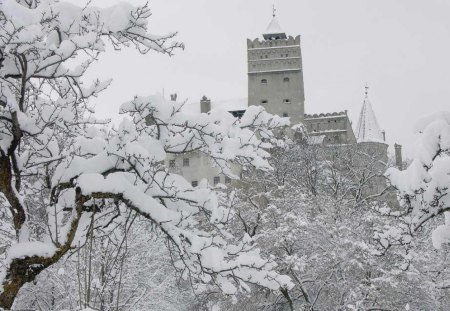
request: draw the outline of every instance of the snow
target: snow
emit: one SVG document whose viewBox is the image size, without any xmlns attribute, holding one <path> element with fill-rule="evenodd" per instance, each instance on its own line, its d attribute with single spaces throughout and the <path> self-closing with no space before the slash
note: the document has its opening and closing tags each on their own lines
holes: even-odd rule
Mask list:
<svg viewBox="0 0 450 311">
<path fill-rule="evenodd" d="M 436 249 L 440 249 L 442 248 L 442 244 L 450 242 L 450 212 L 445 212 L 445 224 L 438 226 L 432 233 L 432 241 L 433 245 Z"/>
<path fill-rule="evenodd" d="M 2 77 L 21 74 L 16 55 L 21 52 L 27 56 L 27 91 L 34 96 L 26 97 L 26 108 L 18 107 L 13 83 L 0 83 L 0 96 L 7 104 L 0 107 L 1 114 L 8 118 L 16 116 L 24 135 L 17 152 L 18 163 L 24 176 L 33 176 L 34 184 L 27 177 L 21 190 L 14 193 L 22 205 L 33 207 L 35 198 L 47 213 L 42 216 L 42 241 L 52 240 L 59 245 L 70 242 L 71 246 L 82 244 L 93 214 L 87 210 L 100 197 L 103 206 L 95 217 L 108 218 L 109 208 L 116 208 L 121 212 L 126 209 L 138 212 L 163 231 L 176 248 L 184 266 L 197 275 L 207 272 L 213 273 L 219 286 L 226 294 L 233 295 L 242 287 L 234 277 L 274 289 L 284 286 L 293 287 L 290 279 L 275 272 L 276 263 L 261 258 L 259 250 L 253 249 L 246 239 L 243 243 L 226 234 L 224 225 L 231 212 L 228 206 L 220 206 L 216 192 L 202 185 L 194 189 L 186 179 L 179 175 L 171 174 L 165 164 L 167 154 L 195 151 L 213 158 L 216 166 L 227 175 L 233 177 L 232 164 L 270 170 L 268 149 L 272 148 L 273 131 L 289 124 L 289 120 L 266 112 L 263 107 L 246 107 L 247 100 L 239 100 L 228 103 L 213 102 L 213 109 L 208 113 L 201 114 L 185 111 L 182 102 L 168 101 L 158 94 L 146 97 L 137 97 L 121 106 L 120 112 L 126 115 L 118 127 L 113 129 L 104 128 L 104 123 L 93 118 L 89 98 L 95 96 L 110 84 L 110 80 L 96 80 L 89 86 L 82 78 L 89 65 L 105 47 L 104 39 L 107 35 L 119 47 L 132 45 L 144 52 L 149 49 L 167 53 L 178 43 L 170 43 L 171 34 L 162 37 L 147 33 L 147 18 L 152 14 L 146 5 L 136 14 L 136 7 L 123 3 L 104 9 L 87 6 L 83 8 L 63 1 L 49 0 L 36 2 L 35 9 L 29 9 L 14 0 L 0 0 L 1 9 L 6 18 L 0 31 L 5 45 L 0 73 Z M 20 230 L 20 243 L 13 244 L 7 252 L 9 261 L 2 267 L 6 271 L 12 259 L 29 256 L 49 257 L 59 253 L 53 244 L 29 240 L 36 236 L 29 226 L 35 219 L 29 215 Z M 11 131 L 1 123 L 0 128 L 0 147 L 6 151 L 11 143 Z M 235 119 L 227 110 L 247 110 L 241 119 Z M 83 51 L 94 56 L 87 61 L 76 56 Z M 77 227 L 74 240 L 68 233 L 75 223 Z M 80 190 L 85 208 L 78 209 Z M 52 197 L 47 196 L 51 180 Z M 48 94 L 46 88 L 59 91 Z M 33 100 L 33 110 L 27 107 Z M 2 272 L 0 284 L 6 275 Z M 41 191 L 42 197 L 34 198 Z M 262 143 L 261 137 L 268 139 Z"/>
<path fill-rule="evenodd" d="M 379 126 L 370 102 L 367 97 L 363 103 L 355 133 L 356 134 L 357 142 L 374 142 L 385 143 L 384 139 L 383 134 Z"/>
<path fill-rule="evenodd" d="M 10 261 L 16 258 L 31 257 L 31 256 L 52 257 L 56 250 L 56 247 L 52 244 L 35 241 L 36 242 L 25 242 L 19 243 L 12 245 L 8 252 L 8 260 Z"/>
<path fill-rule="evenodd" d="M 410 197 L 408 203 L 411 209 L 410 218 L 412 230 L 416 230 L 426 222 L 431 219 L 444 212 L 445 216 L 445 223 L 437 227 L 432 234 L 432 242 L 434 247 L 441 248 L 441 244 L 450 242 L 450 216 L 447 211 L 450 205 L 450 195 L 449 191 L 450 179 L 450 113 L 444 112 L 422 119 L 416 127 L 417 132 L 418 131 L 413 160 L 406 170 L 402 171 L 394 168 L 387 169 L 386 175 L 390 181 L 398 190 L 401 197 Z"/>
</svg>

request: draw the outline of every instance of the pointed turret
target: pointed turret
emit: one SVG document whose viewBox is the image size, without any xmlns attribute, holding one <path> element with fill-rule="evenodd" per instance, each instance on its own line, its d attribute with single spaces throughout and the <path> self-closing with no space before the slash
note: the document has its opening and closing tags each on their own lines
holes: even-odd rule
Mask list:
<svg viewBox="0 0 450 311">
<path fill-rule="evenodd" d="M 363 104 L 357 126 L 356 131 L 356 137 L 358 143 L 365 142 L 372 142 L 385 143 L 385 139 L 384 135 L 379 126 L 370 102 L 368 98 L 368 87 L 366 86 L 365 98 Z"/>
<path fill-rule="evenodd" d="M 273 17 L 271 21 L 263 35 L 263 39 L 267 40 L 286 39 L 287 38 L 286 34 L 281 28 L 277 19 L 276 18 L 276 10 L 274 6 L 273 11 L 272 17 L 273 15 Z"/>
</svg>

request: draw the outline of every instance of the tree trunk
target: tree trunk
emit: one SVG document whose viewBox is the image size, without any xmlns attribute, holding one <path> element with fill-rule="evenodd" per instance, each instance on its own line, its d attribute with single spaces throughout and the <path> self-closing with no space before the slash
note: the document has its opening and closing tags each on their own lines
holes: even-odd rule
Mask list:
<svg viewBox="0 0 450 311">
<path fill-rule="evenodd" d="M 36 256 L 23 258 L 13 259 L 6 274 L 5 281 L 2 285 L 4 290 L 0 294 L 0 308 L 5 308 L 6 310 L 10 310 L 18 293 L 21 288 L 25 283 L 33 281 L 40 272 L 57 261 L 52 258 L 45 258 Z"/>
</svg>

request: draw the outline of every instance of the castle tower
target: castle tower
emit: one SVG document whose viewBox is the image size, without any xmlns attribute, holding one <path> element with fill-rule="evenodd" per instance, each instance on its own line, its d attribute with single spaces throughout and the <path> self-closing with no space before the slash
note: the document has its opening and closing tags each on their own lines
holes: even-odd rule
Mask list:
<svg viewBox="0 0 450 311">
<path fill-rule="evenodd" d="M 281 28 L 277 20 L 274 11 L 273 18 L 268 27 L 263 35 L 263 41 L 257 38 L 253 40 L 247 39 L 248 73 L 248 105 L 262 105 L 269 113 L 276 114 L 290 118 L 292 124 L 303 122 L 304 114 L 304 91 L 300 39 L 299 35 L 294 38 L 287 35 Z"/>
</svg>

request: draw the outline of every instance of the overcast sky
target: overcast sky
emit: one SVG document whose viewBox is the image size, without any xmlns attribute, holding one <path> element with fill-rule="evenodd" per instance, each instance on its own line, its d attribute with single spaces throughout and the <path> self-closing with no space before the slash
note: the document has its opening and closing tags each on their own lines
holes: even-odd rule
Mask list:
<svg viewBox="0 0 450 311">
<path fill-rule="evenodd" d="M 450 0 L 277 0 L 277 17 L 281 26 L 288 35 L 301 35 L 306 100 L 304 109 L 308 113 L 341 111 L 347 109 L 355 126 L 364 95 L 364 86 L 366 82 L 370 85 L 369 95 L 380 126 L 385 130 L 389 143 L 411 144 L 413 123 L 429 113 L 450 109 Z M 178 30 L 177 40 L 185 43 L 186 49 L 178 51 L 173 58 L 153 53 L 142 56 L 132 50 L 108 53 L 91 71 L 89 75 L 104 78 L 113 77 L 113 85 L 98 99 L 97 108 L 100 116 L 112 117 L 117 113 L 119 105 L 137 95 L 147 95 L 164 90 L 166 95 L 177 91 L 179 98 L 197 102 L 203 95 L 219 100 L 247 97 L 246 39 L 260 36 L 271 20 L 272 0 L 232 0 L 224 1 L 202 0 L 151 0 L 153 15 L 150 22 L 152 32 L 159 34 Z M 107 6 L 120 1 L 112 0 L 93 0 L 94 5 Z M 127 0 L 135 4 L 144 3 L 138 0 Z"/>
</svg>

